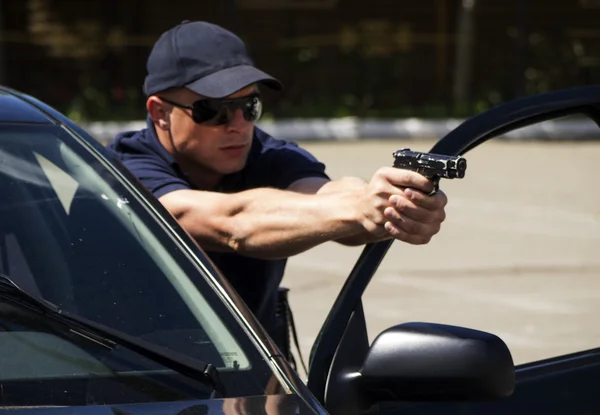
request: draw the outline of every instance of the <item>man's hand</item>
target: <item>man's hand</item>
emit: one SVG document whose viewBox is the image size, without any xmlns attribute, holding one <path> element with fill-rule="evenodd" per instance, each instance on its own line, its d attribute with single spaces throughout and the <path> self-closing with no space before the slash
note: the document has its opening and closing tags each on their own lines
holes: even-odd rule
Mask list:
<svg viewBox="0 0 600 415">
<path fill-rule="evenodd" d="M 438 233 L 442 222 L 446 219 L 445 208 L 448 197 L 441 191 L 432 196 L 427 195 L 433 188 L 433 184 L 425 177 L 417 173 L 407 170 L 388 167 L 383 167 L 376 172 L 364 190 L 358 203 L 363 227 L 369 234 L 369 240 L 382 240 L 391 237 L 415 245 L 428 243 L 434 235 Z"/>
</svg>

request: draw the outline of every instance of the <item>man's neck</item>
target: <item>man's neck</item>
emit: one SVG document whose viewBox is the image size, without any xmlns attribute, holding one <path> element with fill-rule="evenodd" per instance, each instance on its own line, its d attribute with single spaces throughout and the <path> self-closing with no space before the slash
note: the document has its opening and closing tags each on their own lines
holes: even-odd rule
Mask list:
<svg viewBox="0 0 600 415">
<path fill-rule="evenodd" d="M 187 159 L 179 159 L 175 154 L 175 158 L 180 168 L 188 177 L 190 181 L 194 186 L 196 188 L 200 190 L 215 190 L 221 181 L 223 177 L 222 175 L 198 165 L 194 162 Z"/>
</svg>

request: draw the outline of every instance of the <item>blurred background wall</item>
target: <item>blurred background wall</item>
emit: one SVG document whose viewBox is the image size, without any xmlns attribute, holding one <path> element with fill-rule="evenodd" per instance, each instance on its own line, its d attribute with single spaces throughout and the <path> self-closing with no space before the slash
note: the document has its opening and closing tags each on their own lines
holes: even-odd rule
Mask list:
<svg viewBox="0 0 600 415">
<path fill-rule="evenodd" d="M 34 95 L 79 121 L 117 120 L 136 120 L 144 118 L 144 98 L 141 91 L 147 56 L 154 42 L 163 31 L 183 20 L 207 20 L 231 29 L 245 40 L 258 66 L 282 80 L 287 89 L 281 94 L 265 93 L 266 118 L 325 117 L 355 116 L 377 118 L 428 117 L 462 117 L 517 97 L 559 88 L 600 82 L 600 0 L 303 0 L 168 0 L 0 0 L 0 83 Z"/>
</svg>

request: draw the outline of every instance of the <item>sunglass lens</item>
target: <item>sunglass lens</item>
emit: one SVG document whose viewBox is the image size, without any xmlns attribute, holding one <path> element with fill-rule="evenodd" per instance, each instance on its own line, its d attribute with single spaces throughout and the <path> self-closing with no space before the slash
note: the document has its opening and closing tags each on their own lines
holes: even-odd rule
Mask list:
<svg viewBox="0 0 600 415">
<path fill-rule="evenodd" d="M 218 109 L 215 109 L 206 102 L 206 100 L 201 100 L 194 102 L 192 113 L 193 118 L 196 123 L 204 123 L 214 118 L 218 115 L 219 111 Z"/>
<path fill-rule="evenodd" d="M 232 113 L 237 109 L 241 109 L 245 119 L 248 121 L 255 121 L 259 119 L 262 114 L 262 103 L 259 97 L 255 96 L 246 97 L 227 101 L 219 100 L 202 100 L 196 101 L 193 105 L 193 117 L 195 122 L 214 125 L 226 124 L 230 118 Z"/>
<path fill-rule="evenodd" d="M 262 105 L 261 101 L 259 97 L 251 97 L 247 99 L 243 108 L 243 112 L 244 116 L 247 121 L 255 121 L 259 119 L 262 113 Z"/>
</svg>

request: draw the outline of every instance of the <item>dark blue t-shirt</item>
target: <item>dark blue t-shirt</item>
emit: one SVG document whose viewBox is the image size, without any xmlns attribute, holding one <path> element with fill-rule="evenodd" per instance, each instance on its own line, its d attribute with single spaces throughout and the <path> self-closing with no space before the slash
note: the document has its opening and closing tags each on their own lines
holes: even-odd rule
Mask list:
<svg viewBox="0 0 600 415">
<path fill-rule="evenodd" d="M 328 178 L 325 172 L 325 166 L 309 153 L 294 143 L 272 137 L 255 126 L 253 141 L 245 168 L 241 171 L 224 177 L 219 187 L 220 192 L 234 192 L 263 187 L 284 189 L 297 180 L 308 177 L 317 177 Z M 269 333 L 275 337 L 280 324 L 275 318 L 278 288 L 283 276 L 286 264 L 286 259 L 268 260 L 247 257 L 234 253 L 229 253 L 206 251 L 207 254 L 230 282 Z M 160 143 L 150 120 L 148 118 L 148 127 L 139 131 L 130 131 L 119 134 L 107 147 L 157 198 L 174 190 L 194 188 L 185 175 L 179 168 L 174 158 Z"/>
</svg>

